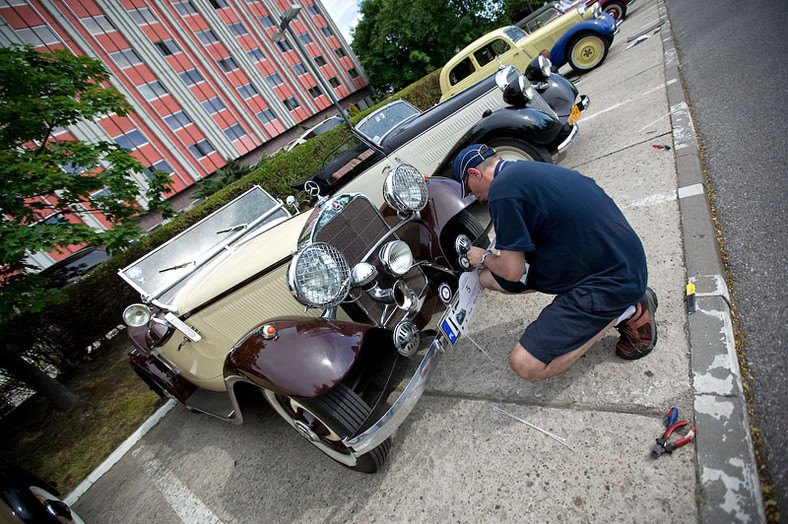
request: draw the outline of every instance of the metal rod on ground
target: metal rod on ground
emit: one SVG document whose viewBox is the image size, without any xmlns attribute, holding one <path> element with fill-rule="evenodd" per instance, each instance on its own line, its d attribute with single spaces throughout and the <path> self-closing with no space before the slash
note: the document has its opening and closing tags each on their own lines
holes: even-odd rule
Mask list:
<svg viewBox="0 0 788 524">
<path fill-rule="evenodd" d="M 574 451 L 572 447 L 567 444 L 565 439 L 554 434 L 530 423 L 492 404 L 490 405 L 494 410 L 526 425 L 554 439 L 571 450 Z"/>
<path fill-rule="evenodd" d="M 467 332 L 466 332 L 464 336 L 474 345 L 492 362 L 494 362 L 494 361 L 488 353 L 477 343 L 471 338 Z"/>
</svg>

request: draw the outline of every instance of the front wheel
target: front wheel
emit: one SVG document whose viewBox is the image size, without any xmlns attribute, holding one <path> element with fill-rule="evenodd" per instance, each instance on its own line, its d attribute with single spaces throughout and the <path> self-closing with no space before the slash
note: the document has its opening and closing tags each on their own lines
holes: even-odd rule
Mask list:
<svg viewBox="0 0 788 524">
<path fill-rule="evenodd" d="M 596 34 L 588 33 L 584 33 L 571 42 L 569 53 L 569 64 L 572 69 L 579 73 L 584 73 L 592 70 L 601 65 L 606 57 L 608 50 L 608 45 L 602 37 Z"/>
<path fill-rule="evenodd" d="M 617 0 L 613 0 L 613 1 L 606 3 L 603 9 L 604 12 L 611 15 L 614 19 L 617 22 L 623 19 L 625 15 L 626 9 L 624 3 Z"/>
<path fill-rule="evenodd" d="M 493 148 L 500 157 L 504 160 L 525 160 L 552 163 L 552 157 L 546 149 L 515 138 L 499 138 L 488 141 L 487 145 Z"/>
<path fill-rule="evenodd" d="M 339 463 L 353 470 L 368 473 L 374 473 L 383 465 L 392 443 L 388 439 L 369 452 L 359 455 L 343 443 L 342 439 L 351 436 L 365 421 L 372 409 L 348 387 L 341 383 L 323 396 L 309 399 L 298 399 L 279 394 L 269 390 L 262 390 L 266 399 L 280 416 L 286 420 L 298 433 L 321 451 Z"/>
</svg>

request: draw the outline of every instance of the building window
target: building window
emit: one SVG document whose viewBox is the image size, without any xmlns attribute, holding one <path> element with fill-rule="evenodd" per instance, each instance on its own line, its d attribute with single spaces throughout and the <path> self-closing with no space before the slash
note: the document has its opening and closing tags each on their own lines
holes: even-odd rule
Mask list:
<svg viewBox="0 0 788 524">
<path fill-rule="evenodd" d="M 323 94 L 321 90 L 318 86 L 313 86 L 308 89 L 309 94 L 314 98 L 317 98 Z"/>
<path fill-rule="evenodd" d="M 186 1 L 173 2 L 173 6 L 178 13 L 183 16 L 187 16 L 198 13 L 189 0 L 184 0 Z"/>
<path fill-rule="evenodd" d="M 347 55 L 344 49 L 340 47 L 335 49 L 335 54 L 340 58 L 347 57 Z"/>
<path fill-rule="evenodd" d="M 167 94 L 168 92 L 164 86 L 157 80 L 136 86 L 138 91 L 143 95 L 146 100 L 153 100 L 161 97 Z"/>
<path fill-rule="evenodd" d="M 139 147 L 148 143 L 147 139 L 144 136 L 139 130 L 134 129 L 112 138 L 114 139 L 112 140 L 122 147 L 131 150 Z"/>
<path fill-rule="evenodd" d="M 160 170 L 168 173 L 169 174 L 173 174 L 174 172 L 173 168 L 164 160 L 162 160 L 142 170 L 142 174 L 148 179 L 152 178 L 154 171 Z"/>
<path fill-rule="evenodd" d="M 211 29 L 207 29 L 195 32 L 195 33 L 199 41 L 205 44 L 210 44 L 218 42 L 220 40 L 216 36 Z"/>
<path fill-rule="evenodd" d="M 288 42 L 286 40 L 282 39 L 283 40 L 278 40 L 276 43 L 278 48 L 283 52 L 286 52 L 292 50 L 292 48 Z"/>
<path fill-rule="evenodd" d="M 258 49 L 247 50 L 247 54 L 252 61 L 255 62 L 259 62 L 264 60 L 265 56 L 263 52 L 258 48 Z"/>
<path fill-rule="evenodd" d="M 177 112 L 163 118 L 166 124 L 174 131 L 182 128 L 190 124 L 192 124 L 192 120 L 182 111 Z"/>
<path fill-rule="evenodd" d="M 316 16 L 320 15 L 320 13 L 316 7 L 315 5 L 306 5 L 306 11 L 311 14 L 311 15 Z"/>
<path fill-rule="evenodd" d="M 35 27 L 15 30 L 17 35 L 25 44 L 29 44 L 35 47 L 59 43 L 62 41 L 60 39 L 57 35 L 50 27 L 43 25 Z"/>
<path fill-rule="evenodd" d="M 158 19 L 151 9 L 147 7 L 143 7 L 127 11 L 134 21 L 140 26 L 146 25 L 158 22 Z"/>
<path fill-rule="evenodd" d="M 234 60 L 230 57 L 219 59 L 216 62 L 220 69 L 226 73 L 238 69 L 238 67 Z"/>
<path fill-rule="evenodd" d="M 84 27 L 91 33 L 95 35 L 116 31 L 117 30 L 105 15 L 97 15 L 79 19 Z"/>
<path fill-rule="evenodd" d="M 241 36 L 249 33 L 248 32 L 244 25 L 240 22 L 230 24 L 227 26 L 231 33 L 232 33 L 236 36 Z"/>
<path fill-rule="evenodd" d="M 348 74 L 352 77 L 350 78 L 357 78 L 359 75 L 356 69 L 354 68 L 352 68 L 348 70 Z"/>
<path fill-rule="evenodd" d="M 237 123 L 223 130 L 228 139 L 232 141 L 237 140 L 246 136 L 246 134 L 243 129 L 241 125 Z"/>
<path fill-rule="evenodd" d="M 142 63 L 141 59 L 133 49 L 127 49 L 110 53 L 110 57 L 120 69 L 122 69 L 138 65 Z"/>
<path fill-rule="evenodd" d="M 201 82 L 205 81 L 204 77 L 201 75 L 197 69 L 192 69 L 179 73 L 178 75 L 184 83 L 188 86 L 194 85 Z"/>
<path fill-rule="evenodd" d="M 281 78 L 277 73 L 273 73 L 273 74 L 266 76 L 265 78 L 268 83 L 271 87 L 274 87 L 280 85 L 284 83 Z"/>
<path fill-rule="evenodd" d="M 288 109 L 288 110 L 293 111 L 300 107 L 300 105 L 297 100 L 293 97 L 289 97 L 289 98 L 283 100 L 283 102 Z"/>
<path fill-rule="evenodd" d="M 327 63 L 325 59 L 322 55 L 319 55 L 313 58 L 317 66 L 320 67 L 327 65 Z"/>
<path fill-rule="evenodd" d="M 202 102 L 201 103 L 203 107 L 209 114 L 213 114 L 217 113 L 222 110 L 226 109 L 225 105 L 217 96 Z"/>
<path fill-rule="evenodd" d="M 213 147 L 208 141 L 204 139 L 188 147 L 189 150 L 192 154 L 198 160 L 207 156 L 216 150 Z"/>
<path fill-rule="evenodd" d="M 273 113 L 270 109 L 264 109 L 256 114 L 256 116 L 261 123 L 266 124 L 270 124 L 275 121 L 275 117 Z"/>
<path fill-rule="evenodd" d="M 341 86 L 341 84 L 337 77 L 331 77 L 328 81 L 330 85 L 334 88 L 337 88 Z"/>
<path fill-rule="evenodd" d="M 223 8 L 228 7 L 226 0 L 209 0 L 209 2 L 215 9 L 219 9 Z"/>
<path fill-rule="evenodd" d="M 311 36 L 307 33 L 303 33 L 298 35 L 298 37 L 304 45 L 305 44 L 309 44 L 314 43 L 314 42 Z"/>
<path fill-rule="evenodd" d="M 324 27 L 322 27 L 321 30 L 322 34 L 326 37 L 330 37 L 335 35 L 334 34 L 330 28 L 331 27 L 326 26 Z"/>
<path fill-rule="evenodd" d="M 290 67 L 295 72 L 297 76 L 300 76 L 307 73 L 307 71 L 304 65 L 300 62 Z"/>
<path fill-rule="evenodd" d="M 168 40 L 158 41 L 153 43 L 162 56 L 168 56 L 182 52 L 178 46 L 173 39 L 166 39 Z"/>
<path fill-rule="evenodd" d="M 269 15 L 265 15 L 257 18 L 259 22 L 263 28 L 271 28 L 276 27 L 272 19 Z"/>
<path fill-rule="evenodd" d="M 251 83 L 243 85 L 237 88 L 238 93 L 242 96 L 243 99 L 247 99 L 259 94 L 255 87 Z"/>
</svg>

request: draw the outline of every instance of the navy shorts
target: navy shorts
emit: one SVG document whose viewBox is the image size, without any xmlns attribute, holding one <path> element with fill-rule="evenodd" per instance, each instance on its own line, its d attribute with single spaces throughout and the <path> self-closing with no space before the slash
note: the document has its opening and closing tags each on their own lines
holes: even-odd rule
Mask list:
<svg viewBox="0 0 788 524">
<path fill-rule="evenodd" d="M 594 297 L 598 292 L 598 286 L 581 286 L 555 297 L 551 304 L 544 308 L 536 319 L 526 329 L 519 341 L 528 352 L 543 363 L 548 364 L 555 358 L 578 348 L 589 341 L 623 313 L 626 308 L 618 310 L 602 309 L 594 305 L 604 302 L 601 297 L 596 301 Z M 491 273 L 503 290 L 513 293 L 522 293 L 527 287 L 520 282 L 511 282 Z M 632 304 L 636 303 L 640 298 L 632 298 Z"/>
</svg>

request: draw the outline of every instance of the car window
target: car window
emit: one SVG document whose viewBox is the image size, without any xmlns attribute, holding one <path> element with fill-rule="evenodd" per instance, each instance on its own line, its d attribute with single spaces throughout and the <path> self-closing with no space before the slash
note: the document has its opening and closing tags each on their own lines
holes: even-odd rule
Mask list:
<svg viewBox="0 0 788 524">
<path fill-rule="evenodd" d="M 472 74 L 475 70 L 475 68 L 470 58 L 471 57 L 467 57 L 457 64 L 452 70 L 449 74 L 449 80 L 451 85 L 455 85 Z"/>
<path fill-rule="evenodd" d="M 377 110 L 366 117 L 355 126 L 356 130 L 377 144 L 380 144 L 383 138 L 394 129 L 401 124 L 420 114 L 419 110 L 403 100 L 397 100 Z"/>
<path fill-rule="evenodd" d="M 560 16 L 561 13 L 557 10 L 553 8 L 550 8 L 533 19 L 527 22 L 524 29 L 529 33 L 530 33 L 542 27 L 555 17 Z"/>
<path fill-rule="evenodd" d="M 505 40 L 501 39 L 496 39 L 474 52 L 477 61 L 482 67 L 491 62 L 498 56 L 502 55 L 511 48 Z"/>
<path fill-rule="evenodd" d="M 510 41 L 516 42 L 521 39 L 526 37 L 527 33 L 520 28 L 516 26 L 511 26 L 504 29 L 503 32 L 512 40 Z"/>
</svg>

